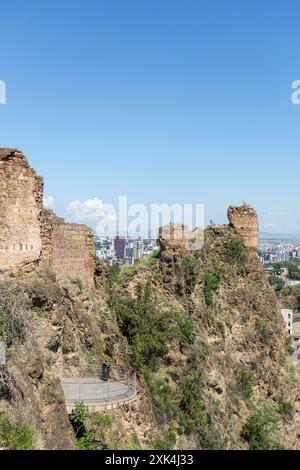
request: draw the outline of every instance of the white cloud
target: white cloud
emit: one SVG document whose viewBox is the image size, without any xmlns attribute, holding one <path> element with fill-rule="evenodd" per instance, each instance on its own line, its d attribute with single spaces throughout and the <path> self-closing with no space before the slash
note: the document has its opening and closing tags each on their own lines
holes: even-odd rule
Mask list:
<svg viewBox="0 0 300 470">
<path fill-rule="evenodd" d="M 78 221 L 91 221 L 89 222 L 98 221 L 105 213 L 105 206 L 101 200 L 97 198 L 89 199 L 85 201 L 80 201 L 76 200 L 70 202 L 66 208 L 66 212 L 74 219 Z"/>
<path fill-rule="evenodd" d="M 53 196 L 51 196 L 43 198 L 43 204 L 46 209 L 52 209 L 54 207 L 54 203 L 55 201 Z"/>
<path fill-rule="evenodd" d="M 283 217 L 288 216 L 288 213 L 283 211 L 270 211 L 270 209 L 267 213 L 268 216 L 281 216 Z"/>
</svg>

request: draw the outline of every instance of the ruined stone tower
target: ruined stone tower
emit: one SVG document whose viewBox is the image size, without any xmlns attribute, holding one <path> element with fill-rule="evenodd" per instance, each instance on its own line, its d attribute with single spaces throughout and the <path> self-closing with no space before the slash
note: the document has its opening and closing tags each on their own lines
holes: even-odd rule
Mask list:
<svg viewBox="0 0 300 470">
<path fill-rule="evenodd" d="M 42 249 L 41 256 L 44 261 L 48 262 L 59 279 L 72 278 L 79 278 L 84 286 L 89 289 L 94 288 L 94 250 L 93 233 L 87 226 L 80 224 L 66 223 L 63 219 L 56 216 L 53 211 L 43 210 L 42 238 Z"/>
<path fill-rule="evenodd" d="M 31 262 L 39 258 L 41 247 L 41 238 L 40 234 L 41 226 L 42 202 L 43 192 L 43 181 L 30 166 L 22 152 L 16 149 L 1 148 L 0 151 L 0 269 L 8 269 L 26 262 Z"/>
<path fill-rule="evenodd" d="M 87 226 L 78 224 L 70 224 L 43 209 L 43 181 L 30 166 L 26 158 L 21 151 L 14 149 L 0 148 L 0 272 L 8 270 L 26 263 L 40 260 L 48 263 L 59 279 L 65 279 L 75 277 L 80 278 L 84 287 L 91 289 L 94 285 L 94 258 L 93 235 L 91 231 Z"/>
<path fill-rule="evenodd" d="M 254 208 L 246 204 L 239 206 L 230 206 L 228 209 L 228 218 L 230 223 L 237 231 L 243 239 L 246 247 L 252 251 L 256 252 L 258 245 L 259 227 L 257 214 Z"/>
<path fill-rule="evenodd" d="M 204 228 L 196 228 L 192 230 L 188 230 L 188 225 L 179 223 L 171 223 L 167 225 L 159 228 L 159 236 L 157 241 L 160 248 L 160 252 L 169 251 L 177 252 L 182 255 L 186 255 L 187 252 L 201 249 L 203 245 L 204 239 Z"/>
</svg>

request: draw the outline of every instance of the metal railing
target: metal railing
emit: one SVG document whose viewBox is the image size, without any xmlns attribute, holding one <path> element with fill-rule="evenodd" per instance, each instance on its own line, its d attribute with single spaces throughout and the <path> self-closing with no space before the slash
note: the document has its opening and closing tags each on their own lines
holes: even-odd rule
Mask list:
<svg viewBox="0 0 300 470">
<path fill-rule="evenodd" d="M 136 373 L 128 369 L 111 366 L 110 373 L 108 380 L 102 380 L 102 373 L 101 362 L 96 362 L 82 363 L 73 361 L 71 362 L 56 362 L 53 367 L 60 378 L 65 397 L 65 402 L 68 403 L 82 402 L 87 404 L 92 403 L 112 403 L 122 401 L 128 399 L 134 395 L 136 390 Z"/>
<path fill-rule="evenodd" d="M 87 362 L 73 361 L 69 361 L 65 362 L 61 361 L 58 361 L 52 364 L 52 367 L 60 378 L 64 377 L 65 378 L 79 377 L 84 378 L 102 378 L 102 365 L 101 361 L 97 361 L 92 361 Z M 111 364 L 109 378 L 110 380 L 127 381 L 134 375 L 137 375 L 131 369 L 119 367 Z"/>
</svg>

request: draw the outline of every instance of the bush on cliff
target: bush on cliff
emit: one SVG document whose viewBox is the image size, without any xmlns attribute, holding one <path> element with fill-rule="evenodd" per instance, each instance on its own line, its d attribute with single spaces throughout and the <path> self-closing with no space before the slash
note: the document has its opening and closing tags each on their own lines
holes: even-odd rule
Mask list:
<svg viewBox="0 0 300 470">
<path fill-rule="evenodd" d="M 113 305 L 117 315 L 122 332 L 129 339 L 132 366 L 138 370 L 142 370 L 146 366 L 155 369 L 158 365 L 159 361 L 167 352 L 169 342 L 175 339 L 189 344 L 192 340 L 191 322 L 188 316 L 173 309 L 165 309 L 159 304 L 158 299 L 149 281 L 145 285 L 141 284 L 137 285 L 135 294 L 135 298 L 127 296 L 116 299 Z"/>
<path fill-rule="evenodd" d="M 29 331 L 30 305 L 25 293 L 18 286 L 8 283 L 2 283 L 0 286 L 0 340 L 5 341 L 6 345 L 10 347 L 13 342 L 24 341 L 27 333 Z"/>
<path fill-rule="evenodd" d="M 214 295 L 218 289 L 220 281 L 220 278 L 218 273 L 212 273 L 208 271 L 204 271 L 204 285 L 203 292 L 206 305 L 208 306 L 212 305 Z"/>
<path fill-rule="evenodd" d="M 243 427 L 242 436 L 249 444 L 250 448 L 253 450 L 270 450 L 283 448 L 277 439 L 277 425 L 280 420 L 280 416 L 273 406 L 268 405 L 261 409 L 255 409 L 253 413 L 248 418 Z"/>
<path fill-rule="evenodd" d="M 247 257 L 247 252 L 245 247 L 244 244 L 240 238 L 232 238 L 227 245 L 226 250 L 227 248 L 227 255 L 230 260 L 240 261 L 244 261 Z"/>
<path fill-rule="evenodd" d="M 30 427 L 19 421 L 15 424 L 12 424 L 2 411 L 0 414 L 0 443 L 5 446 L 12 450 L 32 450 L 36 448 L 37 442 L 37 437 L 34 431 Z"/>
</svg>

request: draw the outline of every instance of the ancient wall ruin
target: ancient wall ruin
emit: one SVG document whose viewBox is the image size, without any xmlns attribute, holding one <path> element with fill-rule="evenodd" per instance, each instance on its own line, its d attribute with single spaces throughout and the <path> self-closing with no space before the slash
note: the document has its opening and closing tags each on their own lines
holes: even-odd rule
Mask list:
<svg viewBox="0 0 300 470">
<path fill-rule="evenodd" d="M 258 246 L 259 230 L 258 218 L 255 209 L 250 206 L 246 204 L 239 206 L 230 206 L 228 209 L 228 218 L 230 223 L 237 231 L 243 239 L 246 247 L 252 251 L 256 252 Z"/>
<path fill-rule="evenodd" d="M 2 149 L 0 151 L 0 270 L 4 270 L 9 269 L 26 262 L 31 262 L 39 258 L 41 247 L 41 239 L 40 235 L 43 191 L 43 181 L 29 165 L 24 155 L 17 149 Z"/>
<path fill-rule="evenodd" d="M 0 148 L 0 271 L 8 270 L 20 265 L 37 260 L 42 260 L 48 262 L 53 270 L 60 279 L 71 278 L 80 278 L 84 287 L 91 289 L 94 285 L 94 258 L 93 233 L 84 225 L 66 223 L 52 212 L 43 210 L 43 181 L 29 165 L 25 156 L 17 149 Z"/>
<path fill-rule="evenodd" d="M 201 249 L 203 245 L 204 239 L 204 230 L 200 228 L 193 230 L 189 231 L 187 225 L 178 223 L 171 223 L 165 226 L 159 228 L 159 234 L 158 243 L 160 248 L 160 252 L 169 251 L 175 251 L 184 256 L 188 251 L 193 251 Z"/>
<path fill-rule="evenodd" d="M 60 279 L 80 279 L 86 289 L 92 289 L 94 286 L 94 254 L 93 235 L 90 229 L 86 225 L 65 223 L 63 219 L 56 217 L 52 211 L 44 210 L 43 216 L 42 237 L 42 259 L 48 262 L 53 270 Z"/>
</svg>

